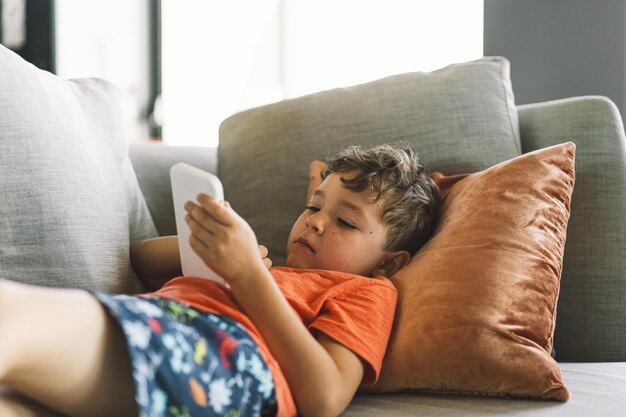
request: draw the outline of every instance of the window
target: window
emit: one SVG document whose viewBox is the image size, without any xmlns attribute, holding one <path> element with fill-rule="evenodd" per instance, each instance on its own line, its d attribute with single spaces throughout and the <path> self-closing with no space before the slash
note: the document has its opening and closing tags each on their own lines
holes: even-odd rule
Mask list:
<svg viewBox="0 0 626 417">
<path fill-rule="evenodd" d="M 162 0 L 162 77 L 163 133 L 164 141 L 171 144 L 216 146 L 218 142 L 218 126 L 224 118 L 244 109 L 331 88 L 352 85 L 403 72 L 428 71 L 450 63 L 476 59 L 482 56 L 483 34 L 483 0 L 300 0 L 185 0 Z"/>
<path fill-rule="evenodd" d="M 155 116 L 162 129 L 163 140 L 168 144 L 217 146 L 219 124 L 230 115 L 248 108 L 331 88 L 352 85 L 403 72 L 428 71 L 449 64 L 482 57 L 483 33 L 483 0 L 132 0 L 56 0 L 56 50 L 57 74 L 66 78 L 93 76 L 105 78 L 122 89 L 130 140 L 142 140 L 152 135 L 147 121 L 153 107 L 154 85 L 151 75 L 159 74 L 149 38 L 151 13 L 158 8 L 161 18 L 161 95 Z"/>
<path fill-rule="evenodd" d="M 129 140 L 138 141 L 149 137 L 147 117 L 151 107 L 150 101 L 149 34 L 149 1 L 132 0 L 55 0 L 55 26 L 56 74 L 64 78 L 97 77 L 102 78 L 116 85 L 122 92 L 122 103 L 126 121 Z"/>
<path fill-rule="evenodd" d="M 279 2 L 275 0 L 184 0 L 162 0 L 162 103 L 163 139 L 168 144 L 217 146 L 217 130 L 221 121 L 238 110 L 282 99 L 283 95 L 280 79 L 278 23 Z"/>
</svg>

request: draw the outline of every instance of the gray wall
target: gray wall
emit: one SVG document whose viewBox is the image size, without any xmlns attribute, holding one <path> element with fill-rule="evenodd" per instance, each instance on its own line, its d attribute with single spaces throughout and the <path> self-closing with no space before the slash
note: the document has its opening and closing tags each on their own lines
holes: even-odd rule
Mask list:
<svg viewBox="0 0 626 417">
<path fill-rule="evenodd" d="M 517 105 L 580 95 L 605 95 L 617 104 L 624 119 L 625 101 L 626 0 L 484 0 L 484 55 L 504 55 L 511 61 L 511 76 Z"/>
</svg>

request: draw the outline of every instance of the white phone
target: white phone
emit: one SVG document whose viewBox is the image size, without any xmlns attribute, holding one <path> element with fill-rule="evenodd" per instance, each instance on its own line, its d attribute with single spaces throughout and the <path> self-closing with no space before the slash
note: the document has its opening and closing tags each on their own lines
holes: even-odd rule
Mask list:
<svg viewBox="0 0 626 417">
<path fill-rule="evenodd" d="M 180 162 L 173 165 L 170 170 L 170 175 L 175 213 L 176 223 L 182 270 L 184 276 L 189 276 L 205 278 L 225 284 L 224 280 L 210 268 L 203 261 L 193 250 L 188 242 L 191 231 L 185 220 L 186 212 L 184 206 L 187 201 L 197 202 L 197 195 L 202 192 L 221 202 L 224 200 L 223 187 L 218 177 L 210 173 L 185 163 Z"/>
</svg>

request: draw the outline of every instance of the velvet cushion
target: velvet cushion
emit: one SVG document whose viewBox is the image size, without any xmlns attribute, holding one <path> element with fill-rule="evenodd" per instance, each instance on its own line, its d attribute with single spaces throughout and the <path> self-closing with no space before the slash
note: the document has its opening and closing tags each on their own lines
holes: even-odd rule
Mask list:
<svg viewBox="0 0 626 417">
<path fill-rule="evenodd" d="M 523 155 L 468 176 L 436 177 L 445 194 L 437 228 L 433 237 L 414 257 L 409 264 L 392 278 L 400 293 L 394 328 L 376 391 L 415 390 L 500 396 L 515 396 L 567 400 L 570 393 L 563 383 L 559 367 L 551 356 L 562 262 L 574 177 L 575 145 L 570 142 Z"/>
</svg>

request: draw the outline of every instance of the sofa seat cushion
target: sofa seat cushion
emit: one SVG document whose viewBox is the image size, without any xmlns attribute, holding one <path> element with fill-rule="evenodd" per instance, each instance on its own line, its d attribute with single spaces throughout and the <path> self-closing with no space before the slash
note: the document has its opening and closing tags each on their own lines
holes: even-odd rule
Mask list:
<svg viewBox="0 0 626 417">
<path fill-rule="evenodd" d="M 130 264 L 129 247 L 135 242 L 157 235 L 129 158 L 119 92 L 111 85 L 98 79 L 63 80 L 28 63 L 11 51 L 0 45 L 0 101 L 2 107 L 0 117 L 0 277 L 42 286 L 71 287 L 112 292 L 132 292 L 141 290 L 141 286 Z"/>
<path fill-rule="evenodd" d="M 504 399 L 469 396 L 463 396 L 405 393 L 379 394 L 358 394 L 341 417 L 377 417 L 381 416 L 406 417 L 422 416 L 439 417 L 510 416 L 555 417 L 587 417 L 591 416 L 614 417 L 622 417 L 626 408 L 626 397 L 623 392 L 626 385 L 626 362 L 615 362 L 613 363 L 560 363 L 563 379 L 571 391 L 571 399 L 565 403 L 548 401 L 538 401 L 519 399 Z"/>
</svg>

